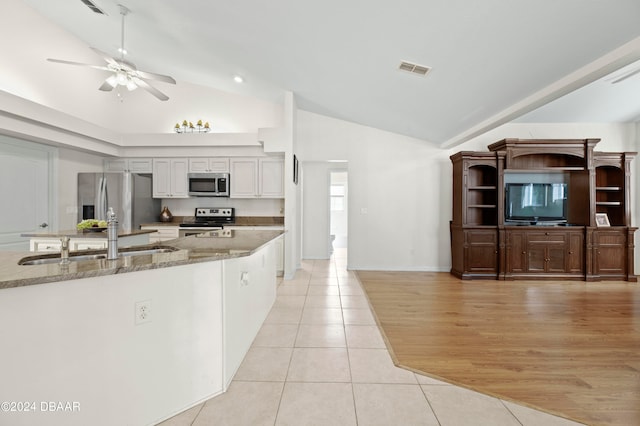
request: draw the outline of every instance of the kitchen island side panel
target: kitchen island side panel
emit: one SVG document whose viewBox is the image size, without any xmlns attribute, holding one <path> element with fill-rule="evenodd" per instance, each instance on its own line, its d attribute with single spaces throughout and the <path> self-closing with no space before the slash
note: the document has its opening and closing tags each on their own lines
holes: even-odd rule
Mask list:
<svg viewBox="0 0 640 426">
<path fill-rule="evenodd" d="M 0 401 L 33 401 L 36 409 L 32 412 L 0 412 L 0 423 L 18 426 L 35 425 L 137 425 L 154 424 L 222 391 L 222 261 L 217 261 L 38 285 L 4 289 L 0 298 L 0 321 L 5 324 L 0 362 L 3 367 Z M 40 404 L 49 402 L 71 402 L 77 410 L 66 412 L 43 411 Z M 135 308 L 137 302 L 148 302 L 150 307 L 150 321 L 136 325 Z"/>
</svg>

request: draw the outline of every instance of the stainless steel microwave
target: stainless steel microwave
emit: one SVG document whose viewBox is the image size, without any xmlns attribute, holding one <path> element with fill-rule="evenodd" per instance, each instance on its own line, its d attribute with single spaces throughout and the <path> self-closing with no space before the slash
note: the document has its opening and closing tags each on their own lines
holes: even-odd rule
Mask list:
<svg viewBox="0 0 640 426">
<path fill-rule="evenodd" d="M 228 173 L 188 173 L 188 193 L 190 196 L 207 197 L 229 197 L 229 191 L 230 177 Z"/>
</svg>

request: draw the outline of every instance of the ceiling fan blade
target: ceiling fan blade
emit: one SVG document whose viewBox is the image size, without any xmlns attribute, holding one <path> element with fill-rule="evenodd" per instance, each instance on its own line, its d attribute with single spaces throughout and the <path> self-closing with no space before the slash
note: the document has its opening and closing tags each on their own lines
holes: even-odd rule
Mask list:
<svg viewBox="0 0 640 426">
<path fill-rule="evenodd" d="M 101 70 L 111 71 L 110 69 L 104 66 L 88 64 L 71 61 L 63 60 L 59 59 L 47 58 L 47 61 L 57 63 L 66 64 L 71 65 L 88 67 Z"/>
<path fill-rule="evenodd" d="M 96 48 L 92 47 L 91 48 L 92 50 L 99 55 L 109 64 L 116 67 L 120 67 L 118 61 L 106 53 Z"/>
<path fill-rule="evenodd" d="M 105 81 L 99 88 L 100 91 L 104 91 L 107 92 L 112 91 L 114 87 L 107 81 Z"/>
<path fill-rule="evenodd" d="M 133 81 L 140 87 L 150 93 L 157 98 L 162 101 L 166 101 L 170 98 L 169 97 L 150 85 L 146 82 L 140 78 L 136 77 L 132 77 Z"/>
<path fill-rule="evenodd" d="M 137 70 L 137 74 L 141 77 L 147 79 L 155 80 L 164 82 L 172 84 L 176 84 L 176 81 L 172 77 L 164 75 Z"/>
</svg>

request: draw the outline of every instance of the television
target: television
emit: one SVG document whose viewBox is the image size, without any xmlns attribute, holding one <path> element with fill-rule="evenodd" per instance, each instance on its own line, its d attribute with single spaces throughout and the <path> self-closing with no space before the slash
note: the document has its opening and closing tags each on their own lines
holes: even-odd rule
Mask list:
<svg viewBox="0 0 640 426">
<path fill-rule="evenodd" d="M 524 222 L 530 224 L 542 224 L 567 223 L 567 183 L 506 183 L 505 188 L 505 220 L 508 222 Z"/>
</svg>

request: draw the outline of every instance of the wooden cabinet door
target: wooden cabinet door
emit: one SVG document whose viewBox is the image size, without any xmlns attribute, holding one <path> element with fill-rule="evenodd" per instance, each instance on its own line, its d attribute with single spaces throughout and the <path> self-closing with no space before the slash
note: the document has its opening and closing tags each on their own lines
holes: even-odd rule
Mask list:
<svg viewBox="0 0 640 426">
<path fill-rule="evenodd" d="M 465 248 L 465 272 L 471 274 L 482 274 L 495 277 L 498 271 L 498 266 L 497 239 L 498 235 L 497 231 L 493 229 L 481 230 L 467 230 L 465 233 L 466 241 Z"/>
<path fill-rule="evenodd" d="M 526 240 L 524 232 L 517 232 L 509 231 L 507 234 L 507 242 L 508 248 L 506 273 L 523 273 L 527 271 L 526 260 Z"/>
<path fill-rule="evenodd" d="M 545 253 L 546 259 L 545 268 L 545 272 L 558 273 L 563 273 L 567 272 L 566 256 L 567 250 L 567 246 L 564 242 L 560 243 L 556 242 L 551 242 L 547 244 Z"/>
<path fill-rule="evenodd" d="M 567 268 L 567 272 L 574 274 L 585 274 L 584 261 L 585 261 L 584 244 L 584 236 L 582 231 L 578 232 L 570 232 L 568 235 L 568 245 Z"/>
<path fill-rule="evenodd" d="M 547 247 L 545 243 L 541 242 L 534 242 L 528 244 L 527 249 L 527 263 L 525 271 L 531 273 L 542 273 L 546 272 Z"/>
<path fill-rule="evenodd" d="M 598 230 L 594 232 L 594 273 L 603 277 L 617 278 L 623 279 L 626 275 L 626 236 L 625 231 L 612 229 L 610 230 Z"/>
</svg>

